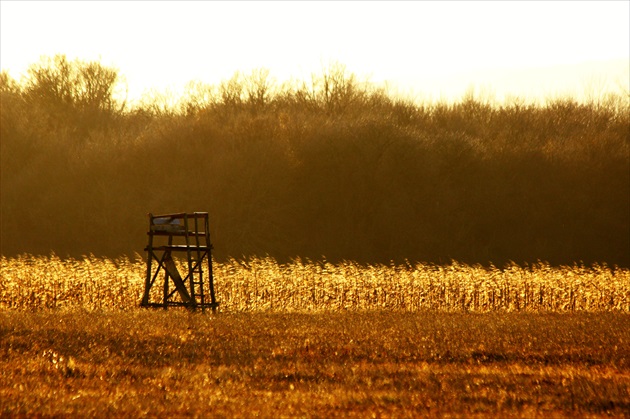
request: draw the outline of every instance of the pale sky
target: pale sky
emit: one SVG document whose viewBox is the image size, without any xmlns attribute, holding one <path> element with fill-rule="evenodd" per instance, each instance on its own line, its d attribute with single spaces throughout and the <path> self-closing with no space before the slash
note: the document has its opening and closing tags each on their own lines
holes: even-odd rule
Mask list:
<svg viewBox="0 0 630 419">
<path fill-rule="evenodd" d="M 267 68 L 277 81 L 291 78 L 308 81 L 311 76 L 334 62 L 345 64 L 348 70 L 375 83 L 387 83 L 393 90 L 421 99 L 461 97 L 469 87 L 500 98 L 508 94 L 531 98 L 564 94 L 581 95 L 586 90 L 630 89 L 630 1 L 491 1 L 435 2 L 425 1 L 275 2 L 91 1 L 12 1 L 0 0 L 0 66 L 18 80 L 28 66 L 39 61 L 40 57 L 66 53 L 69 59 L 98 60 L 103 64 L 116 67 L 125 78 L 131 100 L 150 89 L 179 91 L 192 80 L 216 85 L 239 71 L 246 73 L 257 68 Z"/>
</svg>

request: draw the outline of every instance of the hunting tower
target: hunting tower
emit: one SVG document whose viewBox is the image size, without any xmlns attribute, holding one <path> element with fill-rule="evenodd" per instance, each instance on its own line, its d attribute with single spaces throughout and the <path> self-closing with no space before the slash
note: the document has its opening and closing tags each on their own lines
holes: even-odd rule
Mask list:
<svg viewBox="0 0 630 419">
<path fill-rule="evenodd" d="M 215 298 L 211 253 L 212 247 L 210 240 L 208 213 L 202 212 L 157 215 L 149 214 L 148 246 L 144 249 L 147 253 L 147 267 L 144 292 L 141 307 L 160 307 L 166 309 L 170 306 L 181 307 L 186 307 L 193 310 L 199 308 L 203 310 L 210 307 L 214 312 L 218 305 Z M 158 282 L 160 277 L 163 277 L 162 292 L 157 291 L 151 292 L 153 286 Z M 183 277 L 176 265 L 187 268 L 187 274 Z M 208 267 L 204 273 L 204 266 Z"/>
</svg>

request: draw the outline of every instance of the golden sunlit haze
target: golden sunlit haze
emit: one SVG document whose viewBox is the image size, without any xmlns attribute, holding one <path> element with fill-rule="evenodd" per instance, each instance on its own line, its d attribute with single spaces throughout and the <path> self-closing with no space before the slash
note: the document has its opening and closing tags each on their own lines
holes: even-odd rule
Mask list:
<svg viewBox="0 0 630 419">
<path fill-rule="evenodd" d="M 1 68 L 17 78 L 42 56 L 66 55 L 71 59 L 97 60 L 117 68 L 126 80 L 129 99 L 137 98 L 151 89 L 176 93 L 194 79 L 213 85 L 231 77 L 237 71 L 245 72 L 264 67 L 279 81 L 290 79 L 306 80 L 335 61 L 346 65 L 348 70 L 389 87 L 391 91 L 422 99 L 442 99 L 458 97 L 471 88 L 497 99 L 512 95 L 530 98 L 568 94 L 575 96 L 628 88 L 630 73 L 628 64 L 630 3 L 625 1 L 499 2 L 110 2 L 13 2 L 1 1 Z"/>
</svg>

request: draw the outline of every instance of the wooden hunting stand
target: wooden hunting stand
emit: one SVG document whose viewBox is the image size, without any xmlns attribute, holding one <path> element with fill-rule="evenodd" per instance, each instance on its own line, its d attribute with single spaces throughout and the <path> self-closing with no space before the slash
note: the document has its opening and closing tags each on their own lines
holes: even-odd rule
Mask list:
<svg viewBox="0 0 630 419">
<path fill-rule="evenodd" d="M 204 312 L 207 307 L 215 311 L 218 305 L 215 298 L 213 277 L 210 235 L 209 230 L 208 213 L 202 212 L 157 215 L 149 214 L 148 246 L 144 249 L 148 252 L 147 261 L 147 269 L 144 294 L 141 303 L 141 307 L 158 307 L 166 309 L 170 306 L 184 307 L 194 310 L 200 307 Z M 162 301 L 151 301 L 151 289 L 163 271 L 163 284 Z M 188 272 L 183 278 L 176 266 L 173 255 L 178 253 L 186 257 Z M 204 262 L 208 264 L 208 279 L 204 281 Z M 167 243 L 156 244 L 156 240 L 161 239 Z M 175 287 L 171 289 L 171 282 Z"/>
</svg>

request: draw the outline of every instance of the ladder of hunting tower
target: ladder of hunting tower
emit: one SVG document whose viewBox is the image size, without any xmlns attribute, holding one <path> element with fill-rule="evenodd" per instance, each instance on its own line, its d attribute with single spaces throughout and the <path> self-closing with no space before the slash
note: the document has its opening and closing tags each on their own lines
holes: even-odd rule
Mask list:
<svg viewBox="0 0 630 419">
<path fill-rule="evenodd" d="M 178 306 L 193 309 L 200 308 L 204 310 L 210 307 L 214 312 L 218 305 L 215 298 L 213 277 L 210 235 L 209 230 L 208 213 L 203 212 L 155 215 L 149 213 L 149 224 L 147 252 L 147 268 L 144 291 L 141 306 L 146 307 L 160 307 L 166 309 L 170 306 Z M 151 290 L 159 278 L 163 274 L 161 301 L 153 301 Z M 182 257 L 186 256 L 187 274 L 183 277 L 177 267 L 173 256 L 178 254 Z M 204 261 L 208 268 L 208 277 L 204 280 Z M 162 243 L 157 243 L 161 239 Z"/>
</svg>

